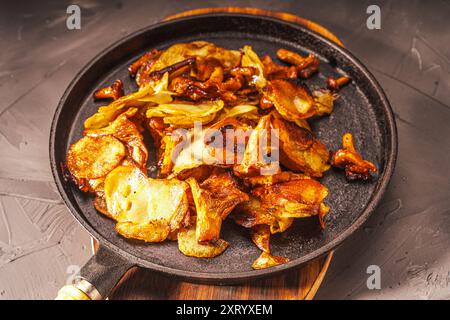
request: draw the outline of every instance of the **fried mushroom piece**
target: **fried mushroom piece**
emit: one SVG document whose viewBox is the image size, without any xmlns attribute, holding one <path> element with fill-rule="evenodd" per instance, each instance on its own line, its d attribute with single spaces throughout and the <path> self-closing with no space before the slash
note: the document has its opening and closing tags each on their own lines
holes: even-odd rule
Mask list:
<svg viewBox="0 0 450 320">
<path fill-rule="evenodd" d="M 351 82 L 351 79 L 350 78 L 345 76 L 342 76 L 336 79 L 329 77 L 327 79 L 327 86 L 330 90 L 337 91 L 339 90 L 346 85 Z"/>
<path fill-rule="evenodd" d="M 72 145 L 71 146 L 68 152 L 66 162 L 68 170 L 79 183 L 84 179 L 95 179 L 104 177 L 112 170 L 120 164 L 126 153 L 124 145 L 117 139 L 110 135 L 94 137 L 92 136 L 85 136 Z"/>
<path fill-rule="evenodd" d="M 290 218 L 278 217 L 272 214 L 272 209 L 263 207 L 260 199 L 256 196 L 250 195 L 249 200 L 241 203 L 234 209 L 230 216 L 231 219 L 238 225 L 251 229 L 251 234 L 252 240 L 258 248 L 270 255 L 270 246 L 269 244 L 270 234 L 280 233 L 286 231 L 291 226 L 294 219 Z M 266 267 L 270 267 L 270 265 L 266 265 Z"/>
<path fill-rule="evenodd" d="M 309 77 L 318 71 L 320 64 L 320 62 L 312 52 L 305 58 L 298 54 L 289 50 L 281 48 L 277 52 L 277 57 L 281 60 L 288 63 L 295 65 L 300 76 L 305 79 Z"/>
<path fill-rule="evenodd" d="M 186 98 L 195 101 L 221 99 L 229 105 L 235 105 L 244 100 L 243 99 L 241 89 L 245 89 L 246 82 L 246 78 L 251 76 L 254 72 L 254 69 L 249 67 L 236 67 L 225 73 L 224 69 L 220 66 L 215 66 L 209 75 L 209 78 L 205 81 L 198 80 L 186 74 L 176 77 L 171 81 L 170 90 L 182 98 Z"/>
<path fill-rule="evenodd" d="M 118 99 L 113 101 L 108 105 L 99 107 L 96 113 L 91 116 L 85 120 L 84 125 L 85 129 L 99 129 L 107 126 L 113 121 L 117 118 L 117 116 L 129 109 L 130 107 L 134 107 L 138 108 L 145 105 L 147 102 L 139 101 L 143 98 L 151 96 L 158 93 L 156 91 L 161 89 L 168 78 L 166 75 L 161 81 L 146 85 L 147 86 L 142 87 L 136 92 L 123 96 Z"/>
<path fill-rule="evenodd" d="M 158 50 L 154 49 L 150 51 L 143 54 L 140 58 L 135 61 L 128 67 L 128 71 L 131 77 L 132 76 L 136 76 L 137 72 L 144 66 L 148 66 L 149 61 L 154 61 L 154 59 L 158 57 L 161 53 Z"/>
<path fill-rule="evenodd" d="M 275 114 L 272 119 L 273 128 L 277 130 L 278 134 L 280 149 L 280 162 L 286 167 L 294 171 L 301 172 L 314 177 L 321 177 L 325 171 L 329 169 L 330 165 L 328 164 L 329 156 L 329 152 L 324 144 L 314 137 L 314 135 L 309 131 L 283 119 Z"/>
<path fill-rule="evenodd" d="M 123 86 L 123 82 L 119 79 L 115 80 L 113 84 L 109 86 L 96 90 L 93 95 L 95 100 L 100 99 L 106 99 L 110 98 L 114 100 L 116 100 L 124 95 Z"/>
<path fill-rule="evenodd" d="M 185 180 L 190 186 L 196 209 L 197 216 L 196 223 L 196 238 L 199 243 L 205 243 L 217 241 L 220 237 L 220 233 L 222 222 L 234 208 L 238 204 L 249 199 L 247 194 L 238 189 L 237 184 L 230 172 L 220 169 L 215 169 L 211 176 L 199 185 L 196 180 L 192 178 Z"/>
<path fill-rule="evenodd" d="M 351 133 L 347 133 L 343 135 L 342 142 L 343 148 L 334 153 L 332 157 L 331 162 L 332 166 L 345 169 L 345 174 L 346 178 L 350 181 L 357 180 L 367 180 L 371 178 L 371 172 L 377 172 L 376 166 L 371 162 L 363 159 L 361 155 L 357 151 L 354 145 L 353 137 Z"/>
<path fill-rule="evenodd" d="M 170 74 L 168 75 L 173 75 L 174 72 L 178 72 L 182 73 L 186 68 L 194 64 L 195 60 L 194 56 L 189 58 L 173 64 L 162 69 L 154 71 L 149 74 L 150 79 L 159 79 L 166 73 Z"/>
<path fill-rule="evenodd" d="M 279 65 L 274 62 L 273 61 L 269 55 L 267 55 L 263 57 L 261 61 L 264 66 L 264 68 L 265 74 L 268 80 L 275 79 L 282 79 L 286 78 L 293 79 L 297 78 L 297 70 L 295 66 L 289 66 L 291 67 Z"/>
</svg>

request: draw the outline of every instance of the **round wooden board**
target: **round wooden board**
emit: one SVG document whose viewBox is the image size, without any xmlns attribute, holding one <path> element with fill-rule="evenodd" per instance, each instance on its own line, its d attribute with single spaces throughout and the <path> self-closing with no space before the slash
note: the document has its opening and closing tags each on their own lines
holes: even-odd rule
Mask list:
<svg viewBox="0 0 450 320">
<path fill-rule="evenodd" d="M 123 277 L 108 299 L 122 299 L 126 300 L 139 299 L 147 299 L 200 300 L 213 299 L 236 300 L 268 300 L 272 299 L 289 300 L 312 300 L 321 284 L 333 255 L 333 251 L 328 254 L 313 261 L 298 269 L 270 278 L 248 282 L 238 285 L 216 286 L 190 283 L 167 277 L 150 270 L 139 268 L 132 269 Z M 186 11 L 167 17 L 165 21 L 183 17 L 218 12 L 241 13 L 274 17 L 304 26 L 343 46 L 341 41 L 327 29 L 313 22 L 289 13 L 271 11 L 255 8 L 225 7 L 227 8 L 203 8 Z M 93 239 L 94 252 L 98 246 Z"/>
</svg>

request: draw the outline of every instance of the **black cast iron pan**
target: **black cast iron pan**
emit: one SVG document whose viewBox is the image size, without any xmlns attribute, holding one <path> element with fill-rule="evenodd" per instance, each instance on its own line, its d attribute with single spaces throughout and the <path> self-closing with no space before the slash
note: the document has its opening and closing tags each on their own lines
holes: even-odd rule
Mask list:
<svg viewBox="0 0 450 320">
<path fill-rule="evenodd" d="M 392 111 L 382 89 L 367 69 L 349 52 L 317 34 L 300 26 L 272 18 L 220 13 L 185 18 L 157 24 L 135 33 L 118 42 L 94 58 L 74 79 L 60 101 L 53 120 L 50 141 L 50 156 L 53 175 L 61 196 L 73 215 L 100 244 L 100 251 L 81 269 L 81 277 L 94 286 L 104 298 L 128 268 L 134 266 L 144 267 L 169 275 L 192 281 L 222 284 L 234 283 L 275 274 L 301 265 L 330 251 L 360 227 L 379 203 L 393 172 L 397 151 L 397 135 Z M 223 238 L 230 242 L 230 246 L 221 256 L 211 259 L 201 259 L 186 257 L 178 251 L 176 242 L 167 241 L 161 244 L 147 244 L 122 238 L 115 231 L 113 222 L 96 212 L 92 204 L 92 196 L 81 192 L 73 185 L 65 181 L 61 168 L 69 146 L 82 136 L 84 119 L 95 113 L 99 105 L 93 102 L 92 94 L 97 88 L 108 85 L 116 79 L 123 79 L 125 92 L 129 93 L 137 89 L 127 72 L 127 66 L 144 52 L 152 48 L 163 49 L 175 43 L 206 40 L 228 48 L 238 49 L 249 43 L 259 55 L 270 54 L 273 58 L 277 49 L 283 47 L 303 54 L 314 52 L 321 60 L 320 73 L 306 82 L 311 89 L 324 87 L 326 77 L 346 74 L 354 81 L 342 90 L 332 115 L 312 121 L 313 129 L 330 150 L 336 150 L 340 147 L 342 135 L 346 132 L 353 133 L 358 148 L 366 158 L 375 163 L 379 169 L 378 175 L 370 182 L 358 182 L 348 183 L 341 172 L 330 170 L 321 181 L 329 188 L 330 193 L 326 201 L 331 208 L 330 214 L 326 217 L 326 229 L 321 231 L 316 219 L 300 219 L 285 233 L 274 236 L 271 242 L 274 254 L 289 257 L 290 263 L 263 270 L 251 270 L 251 264 L 260 254 L 249 238 L 248 231 L 231 223 L 224 223 Z"/>
</svg>

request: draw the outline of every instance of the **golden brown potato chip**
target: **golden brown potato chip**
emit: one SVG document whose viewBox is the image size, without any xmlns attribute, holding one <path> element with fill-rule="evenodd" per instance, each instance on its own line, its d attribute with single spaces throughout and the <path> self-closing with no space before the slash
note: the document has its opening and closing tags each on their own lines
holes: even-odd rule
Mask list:
<svg viewBox="0 0 450 320">
<path fill-rule="evenodd" d="M 272 126 L 277 130 L 278 134 L 280 149 L 280 162 L 286 167 L 294 171 L 299 171 L 315 177 L 321 177 L 330 167 L 328 162 L 330 155 L 325 145 L 315 138 L 313 134 L 307 130 L 298 126 L 279 117 L 273 115 L 272 120 Z"/>
<path fill-rule="evenodd" d="M 277 146 L 278 147 L 276 143 L 272 144 L 271 114 L 261 117 L 257 125 L 251 133 L 245 150 L 243 158 L 240 164 L 235 165 L 233 169 L 235 174 L 241 177 L 253 176 L 265 174 L 265 175 L 274 174 L 280 171 L 279 163 L 279 159 L 274 156 L 278 154 Z"/>
<path fill-rule="evenodd" d="M 238 189 L 235 182 L 230 173 L 220 169 L 216 169 L 213 174 L 199 185 L 195 179 L 190 178 L 185 182 L 189 183 L 195 204 L 197 217 L 196 237 L 199 243 L 204 243 L 218 240 L 220 236 L 220 231 L 222 222 L 234 208 L 238 204 L 249 199 L 247 194 Z"/>
<path fill-rule="evenodd" d="M 178 233 L 178 243 L 179 249 L 184 255 L 193 257 L 204 258 L 210 258 L 215 257 L 223 253 L 228 246 L 228 242 L 222 239 L 218 239 L 213 243 L 203 244 L 199 244 L 196 239 L 196 231 L 195 227 L 193 228 L 183 230 Z"/>
<path fill-rule="evenodd" d="M 254 262 L 253 261 L 252 268 L 256 270 L 264 269 L 283 264 L 289 262 L 288 258 L 278 256 L 274 256 L 268 253 L 264 252 L 262 252 L 260 256 Z"/>
<path fill-rule="evenodd" d="M 115 169 L 106 177 L 105 182 L 104 191 L 108 212 L 117 220 L 118 216 L 130 209 L 132 205 L 134 210 L 138 209 L 138 210 L 142 209 L 142 213 L 145 214 L 146 209 L 141 207 L 147 204 L 144 194 L 148 187 L 147 178 L 137 167 L 129 166 L 120 166 Z M 134 204 L 131 203 L 131 199 L 127 199 L 131 194 L 140 196 L 145 198 L 136 200 Z"/>
<path fill-rule="evenodd" d="M 126 145 L 128 156 L 132 159 L 141 167 L 145 167 L 148 156 L 147 148 L 145 147 L 141 130 L 137 124 L 131 120 L 136 114 L 138 110 L 135 108 L 131 108 L 120 115 L 106 127 L 99 129 L 89 130 L 85 130 L 85 135 L 95 137 L 110 135 L 118 139 Z"/>
<path fill-rule="evenodd" d="M 217 164 L 217 160 L 211 153 L 209 148 L 206 148 L 204 141 L 206 130 L 202 130 L 201 132 L 197 133 L 197 131 L 191 128 L 187 133 L 183 140 L 183 144 L 178 144 L 178 146 L 182 146 L 181 148 L 173 158 L 175 158 L 173 167 L 172 172 L 175 176 L 184 171 L 198 167 L 204 165 L 213 165 Z"/>
<path fill-rule="evenodd" d="M 94 200 L 94 206 L 96 210 L 108 217 L 112 219 L 114 219 L 114 216 L 109 213 L 108 210 L 105 198 L 104 199 L 104 195 L 96 195 L 95 199 Z"/>
<path fill-rule="evenodd" d="M 276 109 L 284 119 L 295 122 L 297 120 L 309 118 L 315 115 L 314 99 L 313 98 L 304 87 L 295 85 L 295 84 L 289 81 L 280 79 L 269 81 L 265 95 L 274 105 Z"/>
<path fill-rule="evenodd" d="M 212 166 L 203 165 L 201 166 L 190 169 L 188 169 L 178 173 L 171 176 L 169 177 L 175 178 L 181 180 L 186 180 L 189 178 L 194 178 L 197 182 L 201 183 L 205 180 L 211 175 L 213 168 Z"/>
<path fill-rule="evenodd" d="M 313 92 L 314 102 L 315 100 L 316 115 L 323 115 L 330 114 L 333 110 L 334 106 L 334 102 L 337 98 L 337 95 L 333 94 L 331 91 L 327 90 L 317 90 Z"/>
<path fill-rule="evenodd" d="M 237 205 L 230 216 L 236 223 L 246 228 L 251 228 L 258 225 L 274 225 L 276 222 L 276 218 L 266 209 L 261 206 L 260 200 L 256 197 L 250 195 L 250 199 Z"/>
<path fill-rule="evenodd" d="M 112 170 L 119 165 L 122 159 L 125 155 L 125 146 L 118 140 L 111 136 L 103 136 L 95 137 L 85 136 L 72 145 L 69 150 L 66 163 L 71 174 L 78 179 L 97 179 L 105 176 Z"/>
<path fill-rule="evenodd" d="M 328 189 L 317 181 L 309 178 L 280 183 L 270 186 L 266 186 L 258 187 L 253 190 L 253 194 L 261 199 L 261 206 L 264 208 L 270 208 L 273 215 L 279 218 L 300 218 L 313 216 L 319 214 L 321 209 L 321 205 L 328 194 Z"/>
<path fill-rule="evenodd" d="M 105 180 L 105 197 L 108 211 L 119 223 L 117 229 L 122 235 L 150 242 L 157 242 L 162 241 L 161 237 L 166 236 L 171 232 L 180 228 L 188 209 L 188 201 L 186 193 L 188 186 L 185 182 L 172 179 L 148 179 L 138 168 L 131 166 L 120 166 L 111 172 Z M 156 234 L 147 234 L 151 231 Z M 160 228 L 157 232 L 155 228 Z"/>
<path fill-rule="evenodd" d="M 118 222 L 115 228 L 118 233 L 127 238 L 142 240 L 146 242 L 162 242 L 169 236 L 170 228 L 166 222 L 162 220 L 157 220 L 155 221 L 149 221 L 145 224 L 135 224 L 131 222 Z"/>
<path fill-rule="evenodd" d="M 254 244 L 262 251 L 268 253 L 270 253 L 270 234 L 271 236 L 270 227 L 267 225 L 255 225 L 251 230 L 251 237 Z"/>
<path fill-rule="evenodd" d="M 243 53 L 241 66 L 246 67 L 250 67 L 254 68 L 257 72 L 252 78 L 251 83 L 255 85 L 257 89 L 262 89 L 266 86 L 267 82 L 265 78 L 264 70 L 264 66 L 262 62 L 258 56 L 253 50 L 251 46 L 245 46 L 241 49 Z"/>
<path fill-rule="evenodd" d="M 283 232 L 287 230 L 291 225 L 293 221 L 293 218 L 284 218 L 276 216 L 271 213 L 272 210 L 269 208 L 262 207 L 261 202 L 259 199 L 253 196 L 250 196 L 250 200 L 241 203 L 235 208 L 230 216 L 237 224 L 242 226 L 246 228 L 251 228 L 258 225 L 266 225 L 270 226 L 270 230 L 272 234 Z"/>
<path fill-rule="evenodd" d="M 278 183 L 302 179 L 309 179 L 309 177 L 303 174 L 299 174 L 288 171 L 284 171 L 273 175 L 263 175 L 251 177 L 245 179 L 250 185 L 255 186 L 260 186 L 265 185 L 269 186 Z"/>
<path fill-rule="evenodd" d="M 160 166 L 159 174 L 163 177 L 165 177 L 171 173 L 174 163 L 174 161 L 177 157 L 180 150 L 185 144 L 183 136 L 179 136 L 175 131 L 174 133 L 165 135 L 161 140 L 161 148 L 163 152 L 159 161 L 159 168 Z"/>
</svg>

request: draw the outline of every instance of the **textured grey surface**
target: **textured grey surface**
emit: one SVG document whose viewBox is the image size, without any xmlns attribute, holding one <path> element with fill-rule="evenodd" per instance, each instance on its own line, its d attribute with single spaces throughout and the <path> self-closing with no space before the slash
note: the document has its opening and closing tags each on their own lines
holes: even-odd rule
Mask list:
<svg viewBox="0 0 450 320">
<path fill-rule="evenodd" d="M 357 3 L 349 1 L 207 1 L 184 2 L 98 1 L 53 1 L 0 3 L 0 39 L 3 43 L 0 55 L 0 299 L 23 298 L 53 298 L 57 289 L 66 282 L 68 265 L 83 265 L 90 255 L 89 236 L 72 218 L 59 199 L 52 182 L 48 159 L 48 137 L 51 118 L 59 98 L 75 74 L 96 54 L 123 36 L 157 21 L 169 14 L 196 7 L 236 5 L 288 11 L 320 23 L 332 30 L 356 56 L 360 58 L 376 76 L 388 95 L 396 115 L 399 134 L 399 157 L 396 171 L 383 203 L 365 226 L 337 250 L 329 271 L 318 294 L 317 299 L 450 299 L 450 196 L 450 124 L 450 32 L 450 3 L 443 1 L 379 1 L 382 11 L 382 30 L 371 31 L 366 28 L 366 9 L 371 1 Z M 66 5 L 76 2 L 82 7 L 82 29 L 74 31 L 66 30 Z M 380 265 L 382 274 L 382 289 L 371 291 L 366 288 L 366 268 L 373 264 Z"/>
</svg>

